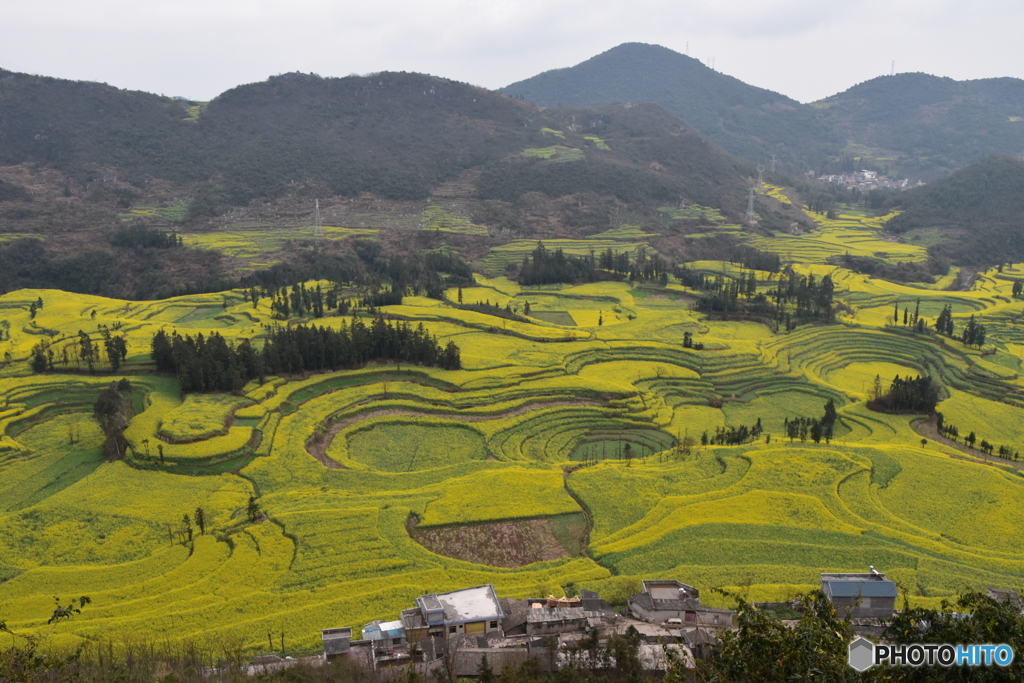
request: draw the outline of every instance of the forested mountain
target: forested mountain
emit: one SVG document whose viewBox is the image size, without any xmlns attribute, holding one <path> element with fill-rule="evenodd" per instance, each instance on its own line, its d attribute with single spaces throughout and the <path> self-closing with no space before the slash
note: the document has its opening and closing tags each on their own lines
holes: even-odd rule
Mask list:
<svg viewBox="0 0 1024 683">
<path fill-rule="evenodd" d="M 657 45 L 625 43 L 572 67 L 552 70 L 502 88 L 502 92 L 548 106 L 569 105 L 592 107 L 614 102 L 656 102 L 671 111 L 731 153 L 756 161 L 768 162 L 773 154 L 791 171 L 804 170 L 804 166 L 814 167 L 828 155 L 839 155 L 844 142 L 822 118 L 817 110 L 778 93 L 749 85 L 735 78 L 715 71 L 697 60 Z"/>
<path fill-rule="evenodd" d="M 958 81 L 914 72 L 876 78 L 820 101 L 805 105 L 778 93 L 755 87 L 704 66 L 700 61 L 656 45 L 626 43 L 570 68 L 552 70 L 505 87 L 501 91 L 545 105 L 597 106 L 615 101 L 658 102 L 733 154 L 764 164 L 775 153 L 786 171 L 853 171 L 865 166 L 914 179 L 932 180 L 993 154 L 1016 154 L 1024 152 L 1024 80 L 1009 78 Z"/>
<path fill-rule="evenodd" d="M 916 229 L 938 228 L 946 241 L 930 249 L 956 263 L 987 265 L 1000 261 L 1008 262 L 1024 260 L 1024 160 L 1002 156 L 988 158 L 955 172 L 948 177 L 904 193 L 899 199 L 905 211 L 887 223 L 888 229 L 901 233 Z"/>
<path fill-rule="evenodd" d="M 192 216 L 211 215 L 259 197 L 274 198 L 295 184 L 312 184 L 321 193 L 349 196 L 366 191 L 394 200 L 425 199 L 434 187 L 471 167 L 485 167 L 486 196 L 509 199 L 529 191 L 566 194 L 587 191 L 635 202 L 656 196 L 659 202 L 687 199 L 725 209 L 713 187 L 727 187 L 728 202 L 750 170 L 726 156 L 678 119 L 655 107 L 609 107 L 598 110 L 540 110 L 534 105 L 461 83 L 422 74 L 388 73 L 338 79 L 293 73 L 234 88 L 214 99 L 198 113 L 177 100 L 90 83 L 73 82 L 3 72 L 0 83 L 0 164 L 40 163 L 89 180 L 97 168 L 113 168 L 138 189 L 152 178 L 197 183 Z M 555 145 L 576 150 L 548 162 L 549 155 L 522 157 L 521 152 Z M 494 173 L 511 183 L 497 185 Z M 602 138 L 600 145 L 584 136 Z"/>
<path fill-rule="evenodd" d="M 902 176 L 931 180 L 992 155 L 1012 155 L 1024 152 L 1024 80 L 1012 78 L 997 78 L 968 81 L 957 81 L 921 73 L 904 73 L 872 79 L 812 105 L 820 109 L 831 127 L 843 138 L 856 144 L 847 150 L 848 155 L 864 156 L 876 165 L 886 165 L 899 170 Z"/>
</svg>

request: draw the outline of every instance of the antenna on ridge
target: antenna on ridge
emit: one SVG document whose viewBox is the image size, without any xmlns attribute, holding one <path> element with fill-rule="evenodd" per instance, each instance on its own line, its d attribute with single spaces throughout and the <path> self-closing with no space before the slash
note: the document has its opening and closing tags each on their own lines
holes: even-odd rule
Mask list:
<svg viewBox="0 0 1024 683">
<path fill-rule="evenodd" d="M 894 76 L 895 71 L 894 64 L 894 60 L 892 61 L 891 72 L 890 76 Z"/>
<path fill-rule="evenodd" d="M 315 223 L 313 233 L 314 238 L 318 246 L 321 244 L 325 237 L 324 233 L 322 229 L 318 198 L 316 199 L 315 210 Z"/>
<path fill-rule="evenodd" d="M 755 221 L 754 206 L 754 188 L 751 188 L 749 192 L 748 201 L 748 205 L 747 209 L 746 218 L 748 224 L 753 224 Z"/>
<path fill-rule="evenodd" d="M 686 48 L 685 53 L 688 57 L 689 55 L 689 41 L 686 42 Z"/>
<path fill-rule="evenodd" d="M 770 170 L 773 174 L 776 170 L 776 156 L 772 155 Z"/>
</svg>

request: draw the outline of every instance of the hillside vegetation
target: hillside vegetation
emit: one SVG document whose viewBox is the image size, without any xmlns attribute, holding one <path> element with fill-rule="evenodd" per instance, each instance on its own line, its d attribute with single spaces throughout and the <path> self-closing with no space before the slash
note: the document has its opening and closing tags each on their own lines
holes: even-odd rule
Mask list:
<svg viewBox="0 0 1024 683">
<path fill-rule="evenodd" d="M 903 73 L 875 78 L 813 104 L 822 112 L 830 128 L 847 141 L 845 157 L 860 157 L 865 164 L 898 170 L 901 175 L 928 181 L 943 177 L 955 170 L 993 155 L 1019 154 L 1024 152 L 1024 81 L 1013 78 L 998 78 L 961 81 L 919 73 Z"/>
<path fill-rule="evenodd" d="M 932 180 L 991 155 L 1024 152 L 1024 82 L 1014 77 L 961 81 L 918 73 L 906 73 L 872 79 L 818 102 L 803 104 L 777 93 L 750 85 L 707 67 L 699 61 L 657 45 L 625 43 L 574 66 L 549 71 L 502 88 L 504 92 L 547 105 L 598 106 L 616 101 L 657 102 L 732 153 L 765 165 L 775 154 L 785 171 L 794 174 L 808 170 L 831 173 L 873 168 L 913 179 Z"/>
<path fill-rule="evenodd" d="M 842 147 L 842 139 L 822 120 L 817 111 L 781 94 L 746 84 L 735 78 L 713 70 L 697 60 L 657 45 L 625 43 L 572 67 L 552 70 L 501 88 L 503 92 L 548 106 L 563 105 L 594 107 L 614 102 L 655 102 L 672 112 L 733 154 L 764 163 L 774 154 L 792 171 L 801 170 L 808 162 L 815 163 L 826 154 L 837 154 Z"/>
<path fill-rule="evenodd" d="M 895 199 L 905 210 L 887 223 L 888 229 L 902 235 L 934 231 L 943 236 L 944 242 L 931 248 L 934 253 L 954 262 L 973 265 L 989 265 L 996 261 L 1009 262 L 1024 258 L 1024 160 L 1004 156 L 990 158 L 961 169 L 948 177 L 910 191 Z"/>
</svg>

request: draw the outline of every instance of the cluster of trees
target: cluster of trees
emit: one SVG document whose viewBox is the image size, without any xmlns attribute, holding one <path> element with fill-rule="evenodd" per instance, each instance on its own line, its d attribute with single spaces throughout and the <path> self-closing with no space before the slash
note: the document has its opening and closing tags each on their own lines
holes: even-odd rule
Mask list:
<svg viewBox="0 0 1024 683">
<path fill-rule="evenodd" d="M 148 248 L 163 249 L 180 248 L 184 246 L 183 238 L 179 235 L 172 231 L 165 231 L 143 226 L 131 226 L 116 229 L 107 234 L 107 240 L 112 246 L 136 249 Z"/>
<path fill-rule="evenodd" d="M 658 256 L 649 257 L 646 252 L 646 248 L 642 246 L 637 249 L 635 257 L 631 258 L 628 252 L 615 252 L 610 248 L 598 255 L 598 267 L 604 270 L 627 276 L 632 281 L 658 281 L 664 286 L 667 282 L 670 266 L 665 260 Z"/>
<path fill-rule="evenodd" d="M 931 377 L 926 375 L 915 378 L 894 376 L 887 393 L 881 394 L 881 378 L 876 375 L 874 386 L 874 398 L 866 404 L 873 410 L 882 412 L 903 413 L 922 413 L 929 414 L 934 412 L 939 399 L 940 387 Z"/>
<path fill-rule="evenodd" d="M 865 274 L 878 278 L 901 282 L 915 282 L 934 283 L 936 275 L 945 275 L 949 269 L 949 262 L 945 259 L 932 254 L 925 263 L 917 262 L 909 262 L 889 263 L 883 259 L 867 256 L 854 256 L 847 253 L 841 256 L 834 256 L 827 259 L 828 263 L 842 266 L 854 272 Z"/>
<path fill-rule="evenodd" d="M 538 245 L 529 256 L 524 257 L 519 273 L 519 282 L 523 285 L 538 285 L 562 283 L 592 282 L 598 279 L 594 257 L 580 257 L 564 254 L 560 248 L 550 253 L 540 241 Z"/>
<path fill-rule="evenodd" d="M 741 313 L 745 315 L 767 314 L 771 312 L 771 307 L 764 294 L 757 294 L 757 280 L 753 270 L 734 278 L 727 278 L 720 273 L 713 279 L 690 273 L 685 267 L 677 269 L 677 275 L 682 275 L 686 281 L 694 282 L 703 293 L 698 299 L 695 305 L 698 310 L 708 313 Z M 740 300 L 741 295 L 745 300 Z"/>
<path fill-rule="evenodd" d="M 915 328 L 917 332 L 922 333 L 925 331 L 925 319 L 919 315 L 920 303 L 920 299 L 916 299 L 914 313 L 910 313 L 909 306 L 905 306 L 902 311 L 902 326 Z M 894 305 L 893 318 L 893 325 L 899 325 L 901 316 L 900 311 L 899 301 L 897 300 Z M 947 311 L 949 304 L 940 316 L 940 321 L 943 315 L 951 316 L 951 311 Z M 948 318 L 950 327 L 952 324 L 951 319 Z"/>
<path fill-rule="evenodd" d="M 83 362 L 90 373 L 94 372 L 96 363 L 101 360 L 100 354 L 101 350 L 105 351 L 112 372 L 117 372 L 127 356 L 128 343 L 123 335 L 114 335 L 111 328 L 101 324 L 98 328 L 102 338 L 102 344 L 80 329 L 77 335 L 70 340 L 60 339 L 55 342 L 47 339 L 41 340 L 33 347 L 30 357 L 30 366 L 34 372 L 39 373 L 59 369 L 68 370 L 73 362 L 76 370 L 81 370 Z M 59 357 L 53 349 L 61 340 L 66 342 L 61 348 Z"/>
<path fill-rule="evenodd" d="M 802 441 L 806 441 L 809 437 L 817 444 L 824 439 L 826 443 L 830 443 L 834 435 L 834 429 L 838 416 L 834 402 L 831 398 L 825 403 L 823 415 L 819 418 L 798 417 L 792 419 L 784 418 L 784 431 L 791 442 L 798 438 Z"/>
<path fill-rule="evenodd" d="M 492 304 L 488 299 L 483 302 L 467 303 L 463 303 L 463 295 L 462 288 L 459 286 L 457 294 L 457 302 L 453 306 L 461 310 L 472 311 L 505 319 L 528 323 L 532 322 L 527 318 L 518 314 L 519 308 L 510 304 L 502 307 L 496 302 Z M 530 306 L 529 301 L 524 304 L 524 313 L 529 316 Z"/>
<path fill-rule="evenodd" d="M 270 307 L 274 318 L 279 319 L 286 319 L 292 315 L 303 318 L 307 313 L 313 317 L 320 318 L 324 316 L 325 308 L 334 309 L 338 303 L 335 289 L 329 290 L 326 300 L 319 284 L 315 287 L 307 290 L 304 283 L 297 283 L 292 285 L 290 292 L 287 287 L 271 287 L 263 294 L 271 299 Z M 259 293 L 254 287 L 249 289 L 249 297 L 255 308 L 259 305 Z"/>
<path fill-rule="evenodd" d="M 36 301 L 31 303 L 29 309 L 30 316 L 30 320 L 34 320 L 39 310 L 43 309 L 44 303 L 42 297 L 38 297 Z"/>
<path fill-rule="evenodd" d="M 207 517 L 204 509 L 201 506 L 196 508 L 194 514 L 190 516 L 188 513 L 183 514 L 180 527 L 177 531 L 178 542 L 183 544 L 192 542 L 194 534 L 194 529 L 198 528 L 200 535 L 205 535 L 207 527 Z M 175 536 L 170 523 L 167 526 L 170 543 L 173 545 Z M 195 526 L 193 528 L 193 519 Z"/>
<path fill-rule="evenodd" d="M 693 342 L 693 333 L 688 331 L 684 332 L 683 339 L 683 348 L 690 348 L 696 350 L 703 350 L 704 346 L 703 342 Z"/>
<path fill-rule="evenodd" d="M 769 293 L 769 297 L 775 300 L 777 309 L 781 313 L 788 304 L 794 304 L 793 311 L 786 309 L 787 323 L 791 316 L 798 324 L 804 322 L 830 322 L 834 320 L 833 300 L 834 286 L 831 276 L 825 275 L 819 281 L 813 274 L 799 275 L 788 265 L 780 274 L 776 288 Z"/>
<path fill-rule="evenodd" d="M 421 324 L 414 329 L 407 323 L 393 324 L 378 316 L 367 326 L 361 319 L 353 318 L 350 325 L 343 321 L 340 329 L 301 325 L 271 330 L 263 347 L 259 350 L 246 338 L 235 347 L 215 332 L 205 338 L 201 333 L 195 337 L 157 332 L 152 341 L 152 356 L 158 371 L 176 374 L 183 392 L 237 391 L 251 379 L 261 379 L 267 374 L 298 373 L 356 367 L 375 361 L 393 361 L 455 369 L 461 368 L 460 349 L 452 341 L 443 347 Z"/>
<path fill-rule="evenodd" d="M 1024 296 L 1024 280 L 1015 280 L 1012 286 L 1012 295 L 1015 297 L 1020 297 Z"/>
<path fill-rule="evenodd" d="M 935 326 L 938 333 L 960 340 L 966 345 L 981 348 L 984 344 L 986 337 L 986 327 L 976 321 L 973 314 L 970 318 L 963 331 L 959 336 L 955 334 L 955 328 L 952 316 L 951 304 L 947 304 L 936 319 Z"/>
<path fill-rule="evenodd" d="M 817 280 L 813 274 L 801 275 L 788 266 L 779 274 L 776 286 L 765 292 L 758 292 L 758 282 L 754 271 L 749 271 L 734 278 L 728 278 L 722 274 L 711 278 L 683 267 L 676 268 L 675 274 L 682 284 L 703 292 L 695 304 L 697 310 L 707 313 L 719 313 L 725 316 L 749 317 L 771 320 L 789 330 L 800 324 L 814 322 L 830 322 L 834 320 L 833 297 L 834 285 L 829 275 Z"/>
<path fill-rule="evenodd" d="M 119 459 L 125 455 L 128 443 L 123 433 L 134 413 L 131 384 L 125 377 L 117 382 L 113 382 L 101 392 L 93 406 L 93 413 L 105 436 L 103 447 L 103 454 L 110 459 Z"/>
<path fill-rule="evenodd" d="M 742 425 L 738 427 L 727 426 L 723 426 L 716 427 L 714 435 L 709 435 L 707 431 L 704 431 L 701 437 L 701 443 L 703 446 L 712 445 L 739 445 L 744 444 L 759 438 L 763 430 L 760 417 L 752 427 Z"/>
</svg>

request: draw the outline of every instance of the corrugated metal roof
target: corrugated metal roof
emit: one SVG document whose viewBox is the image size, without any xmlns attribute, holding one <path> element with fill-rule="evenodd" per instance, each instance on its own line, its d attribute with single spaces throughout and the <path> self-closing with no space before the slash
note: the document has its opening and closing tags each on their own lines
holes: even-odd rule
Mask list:
<svg viewBox="0 0 1024 683">
<path fill-rule="evenodd" d="M 897 597 L 897 590 L 894 582 L 886 580 L 839 581 L 825 581 L 826 591 L 831 597 Z"/>
</svg>

